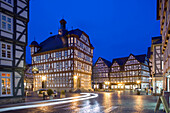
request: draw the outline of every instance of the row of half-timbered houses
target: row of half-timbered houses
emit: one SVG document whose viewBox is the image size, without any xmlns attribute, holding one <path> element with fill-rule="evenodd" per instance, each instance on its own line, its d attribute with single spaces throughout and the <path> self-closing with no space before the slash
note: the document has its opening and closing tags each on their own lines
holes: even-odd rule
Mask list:
<svg viewBox="0 0 170 113">
<path fill-rule="evenodd" d="M 145 54 L 141 55 L 135 55 L 131 54 L 127 57 L 113 59 L 112 63 L 100 57 L 98 59 L 93 67 L 93 75 L 92 73 L 93 81 L 93 88 L 106 89 L 132 89 L 139 88 L 143 89 L 149 87 L 149 79 L 150 75 L 149 70 L 147 58 Z"/>
<path fill-rule="evenodd" d="M 78 29 L 75 29 L 70 31 L 66 30 L 66 22 L 63 18 L 60 22 L 60 28 L 57 35 L 52 36 L 48 38 L 44 41 L 39 44 L 35 41 L 32 42 L 30 46 L 31 48 L 32 63 L 33 69 L 36 68 L 37 72 L 34 76 L 34 90 L 37 90 L 45 87 L 46 88 L 50 88 L 57 91 L 65 90 L 70 91 L 68 90 L 84 89 L 86 90 L 91 89 L 91 83 L 92 67 L 93 49 L 94 49 L 91 43 L 90 42 L 89 36 L 84 32 Z M 46 78 L 45 83 L 45 85 L 42 85 L 44 80 L 41 78 Z"/>
<path fill-rule="evenodd" d="M 170 91 L 170 37 L 169 39 L 170 35 L 170 0 L 157 0 L 157 20 L 160 20 L 160 33 L 162 36 L 162 49 L 161 49 L 163 56 L 163 89 L 166 91 Z"/>
<path fill-rule="evenodd" d="M 2 104 L 5 102 L 13 102 L 22 101 L 24 96 L 24 72 L 25 56 L 27 41 L 27 24 L 29 20 L 29 0 L 0 0 L 0 99 L 1 103 L 0 104 Z"/>
<path fill-rule="evenodd" d="M 152 83 L 151 85 L 153 88 L 153 93 L 156 94 L 160 94 L 163 89 L 163 61 L 162 46 L 162 37 L 160 36 L 158 37 L 152 37 L 152 43 L 151 47 L 148 48 L 148 53 L 149 63 L 152 79 L 151 78 Z"/>
</svg>

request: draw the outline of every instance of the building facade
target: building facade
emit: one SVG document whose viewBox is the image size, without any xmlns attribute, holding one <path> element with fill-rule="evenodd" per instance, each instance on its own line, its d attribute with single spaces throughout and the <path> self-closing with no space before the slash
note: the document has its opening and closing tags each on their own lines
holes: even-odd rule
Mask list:
<svg viewBox="0 0 170 113">
<path fill-rule="evenodd" d="M 93 77 L 92 75 L 93 81 L 93 88 L 96 89 L 96 88 L 99 89 L 103 89 L 107 88 L 108 90 L 108 85 L 105 83 L 109 81 L 109 74 L 110 70 L 111 62 L 103 58 L 99 57 L 94 66 L 93 67 L 93 71 L 92 73 Z"/>
<path fill-rule="evenodd" d="M 170 91 L 170 37 L 169 39 L 170 35 L 170 29 L 169 31 L 170 27 L 170 0 L 157 0 L 157 20 L 160 20 L 160 32 L 162 36 L 162 45 L 163 61 L 163 79 L 164 77 L 163 84 L 164 90 L 169 91 Z"/>
<path fill-rule="evenodd" d="M 149 60 L 151 64 L 151 71 L 152 81 L 153 93 L 156 94 L 160 94 L 162 89 L 163 89 L 163 62 L 162 47 L 162 37 L 160 36 L 158 37 L 152 37 L 152 44 L 150 49 L 151 51 L 150 50 L 150 55 Z"/>
<path fill-rule="evenodd" d="M 93 67 L 93 71 L 96 73 L 93 73 L 93 76 L 95 78 L 94 76 L 98 76 L 99 77 L 98 80 L 102 79 L 101 80 L 103 83 L 103 78 L 100 78 L 101 73 L 106 72 L 107 71 L 103 71 L 99 70 L 102 68 L 103 70 L 105 66 L 105 69 L 108 70 L 109 70 L 108 75 L 108 76 L 107 80 L 109 80 L 108 83 L 106 80 L 106 83 L 105 84 L 109 86 L 110 89 L 132 89 L 139 88 L 143 89 L 147 87 L 149 87 L 149 79 L 150 75 L 149 70 L 147 58 L 145 54 L 143 55 L 136 55 L 130 54 L 128 57 L 120 58 L 113 59 L 112 63 L 109 67 L 109 69 L 107 69 L 107 65 L 104 62 L 100 63 L 99 60 L 96 62 L 97 66 Z M 97 68 L 98 64 L 102 64 L 98 69 L 98 66 Z M 98 87 L 96 88 L 100 88 L 102 87 Z M 100 67 L 103 66 L 104 66 L 104 67 Z M 104 86 L 103 88 L 105 88 Z"/>
<path fill-rule="evenodd" d="M 33 78 L 32 65 L 31 64 L 27 64 L 26 66 L 24 80 L 24 89 L 30 91 L 34 90 L 33 89 Z"/>
<path fill-rule="evenodd" d="M 24 72 L 25 56 L 27 41 L 27 26 L 29 19 L 29 0 L 0 0 L 0 85 L 0 100 L 2 103 L 5 102 L 13 102 L 22 101 L 24 96 Z"/>
<path fill-rule="evenodd" d="M 94 48 L 90 42 L 89 36 L 84 32 L 78 29 L 75 29 L 70 31 L 66 30 L 66 22 L 63 18 L 60 22 L 60 28 L 57 35 L 52 36 L 48 38 L 44 41 L 39 44 L 35 41 L 32 42 L 30 46 L 31 47 L 32 65 L 34 70 L 35 67 L 38 72 L 34 75 L 34 91 L 42 88 L 44 82 L 45 84 L 45 88 L 50 88 L 57 91 L 65 90 L 70 91 L 68 90 L 84 89 L 86 90 L 91 89 L 91 84 L 92 66 L 93 50 Z"/>
</svg>

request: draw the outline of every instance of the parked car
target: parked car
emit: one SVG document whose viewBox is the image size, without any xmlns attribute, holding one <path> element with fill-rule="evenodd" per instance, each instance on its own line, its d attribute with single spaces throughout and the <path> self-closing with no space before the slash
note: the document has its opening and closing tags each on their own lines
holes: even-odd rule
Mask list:
<svg viewBox="0 0 170 113">
<path fill-rule="evenodd" d="M 47 94 L 47 90 L 49 89 L 39 89 L 35 92 L 37 92 L 37 94 L 43 94 L 44 91 L 46 95 Z"/>
</svg>

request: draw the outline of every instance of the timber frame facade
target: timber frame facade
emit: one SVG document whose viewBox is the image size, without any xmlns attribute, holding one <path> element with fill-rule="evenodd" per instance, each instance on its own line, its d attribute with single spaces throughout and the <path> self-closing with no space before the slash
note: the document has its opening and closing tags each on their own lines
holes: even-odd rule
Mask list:
<svg viewBox="0 0 170 113">
<path fill-rule="evenodd" d="M 163 61 L 163 87 L 165 91 L 170 91 L 170 37 L 169 39 L 170 35 L 170 0 L 157 0 L 157 20 L 160 20 L 160 32 L 162 36 L 162 45 Z"/>
<path fill-rule="evenodd" d="M 114 89 L 132 89 L 139 88 L 143 89 L 147 87 L 149 87 L 149 79 L 150 75 L 149 70 L 147 59 L 145 54 L 143 55 L 136 55 L 130 54 L 129 57 L 120 58 L 114 59 L 113 60 L 111 64 L 107 62 L 107 63 L 102 60 L 104 58 L 99 58 L 93 67 L 93 84 L 94 88 L 105 89 L 109 89 L 107 88 Z M 102 84 L 102 85 L 99 84 L 103 83 Z M 106 73 L 108 74 L 103 74 Z M 107 75 L 109 76 L 106 76 Z M 104 87 L 101 87 L 102 86 Z"/>
<path fill-rule="evenodd" d="M 163 61 L 162 46 L 162 37 L 160 36 L 158 37 L 152 37 L 152 43 L 149 53 L 148 51 L 149 56 L 149 60 L 150 64 L 152 80 L 153 93 L 156 94 L 160 94 L 162 89 L 163 89 Z"/>
<path fill-rule="evenodd" d="M 0 101 L 4 102 L 1 99 L 8 99 L 8 102 L 14 102 L 23 100 L 24 94 L 24 74 L 25 56 L 27 41 L 28 32 L 27 31 L 27 25 L 29 21 L 29 0 L 0 0 Z"/>
<path fill-rule="evenodd" d="M 34 75 L 34 90 L 37 90 L 43 88 L 42 86 L 43 82 L 42 78 L 44 75 L 46 79 L 45 82 L 45 88 L 50 88 L 57 91 L 65 90 L 67 91 L 72 90 L 83 89 L 87 90 L 91 89 L 91 84 L 92 66 L 93 50 L 94 48 L 90 42 L 89 37 L 86 33 L 78 29 L 67 31 L 65 27 L 66 27 L 66 22 L 63 18 L 60 22 L 61 25 L 58 34 L 50 37 L 44 41 L 39 44 L 35 41 L 32 42 L 30 46 L 31 48 L 32 64 L 33 68 L 37 68 L 39 72 Z"/>
</svg>

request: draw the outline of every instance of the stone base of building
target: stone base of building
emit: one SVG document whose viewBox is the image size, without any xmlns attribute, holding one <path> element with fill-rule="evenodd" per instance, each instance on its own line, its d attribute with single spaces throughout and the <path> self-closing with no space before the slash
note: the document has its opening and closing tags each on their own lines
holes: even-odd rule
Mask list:
<svg viewBox="0 0 170 113">
<path fill-rule="evenodd" d="M 21 97 L 17 97 L 13 98 L 7 98 L 1 99 L 0 97 L 0 105 L 8 104 L 12 104 L 25 102 L 25 98 Z"/>
</svg>

